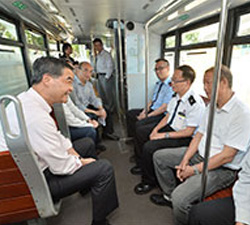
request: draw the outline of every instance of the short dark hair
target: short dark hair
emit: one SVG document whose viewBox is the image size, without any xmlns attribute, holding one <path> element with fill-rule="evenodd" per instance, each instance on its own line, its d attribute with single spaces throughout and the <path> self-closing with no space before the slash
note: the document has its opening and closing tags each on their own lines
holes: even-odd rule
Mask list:
<svg viewBox="0 0 250 225">
<path fill-rule="evenodd" d="M 177 69 L 182 71 L 182 75 L 185 80 L 190 80 L 191 84 L 192 84 L 195 79 L 196 75 L 196 74 L 193 68 L 187 65 L 181 65 L 183 66 L 179 66 Z"/>
<path fill-rule="evenodd" d="M 33 64 L 33 74 L 31 78 L 31 85 L 40 83 L 42 79 L 44 74 L 48 73 L 53 77 L 60 77 L 64 68 L 68 68 L 72 70 L 71 66 L 66 63 L 65 60 L 58 59 L 54 57 L 43 57 L 36 59 L 34 63 Z"/>
<path fill-rule="evenodd" d="M 95 38 L 93 41 L 93 43 L 97 43 L 98 42 L 102 44 L 103 46 L 103 43 L 101 39 L 99 38 Z"/>
<path fill-rule="evenodd" d="M 233 83 L 233 76 L 230 70 L 227 66 L 223 65 L 221 65 L 221 79 L 223 79 L 223 78 L 227 80 L 228 82 L 229 87 L 231 90 Z M 209 72 L 213 72 L 214 74 L 214 71 L 215 67 L 212 67 L 208 69 L 204 72 L 206 73 Z"/>
<path fill-rule="evenodd" d="M 169 65 L 169 61 L 168 60 L 163 58 L 158 58 L 160 59 L 155 60 L 155 63 L 161 62 L 165 62 L 167 65 L 168 67 Z"/>
<path fill-rule="evenodd" d="M 63 53 L 65 53 L 65 52 L 69 47 L 72 48 L 72 46 L 68 43 L 64 43 L 62 49 Z"/>
</svg>

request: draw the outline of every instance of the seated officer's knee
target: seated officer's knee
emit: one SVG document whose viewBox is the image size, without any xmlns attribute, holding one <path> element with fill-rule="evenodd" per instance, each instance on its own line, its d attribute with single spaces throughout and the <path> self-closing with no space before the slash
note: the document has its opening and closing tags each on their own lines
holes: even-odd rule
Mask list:
<svg viewBox="0 0 250 225">
<path fill-rule="evenodd" d="M 113 167 L 109 161 L 105 159 L 101 159 L 97 161 L 98 165 L 100 169 L 100 171 L 103 175 L 108 176 L 112 176 L 114 175 L 114 171 Z"/>
</svg>

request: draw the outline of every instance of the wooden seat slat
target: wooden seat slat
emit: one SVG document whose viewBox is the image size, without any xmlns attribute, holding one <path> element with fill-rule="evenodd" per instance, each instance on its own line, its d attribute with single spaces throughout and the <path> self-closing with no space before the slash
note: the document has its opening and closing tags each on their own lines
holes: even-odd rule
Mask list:
<svg viewBox="0 0 250 225">
<path fill-rule="evenodd" d="M 37 218 L 39 217 L 37 210 L 33 208 L 28 208 L 30 209 L 18 210 L 20 211 L 11 212 L 3 214 L 0 214 L 0 225 L 19 222 L 26 220 Z"/>
<path fill-rule="evenodd" d="M 35 208 L 37 207 L 35 205 L 33 199 L 31 195 L 27 195 L 25 196 L 15 197 L 6 199 L 2 199 L 1 201 L 0 210 L 0 215 L 5 213 L 18 211 L 22 209 Z"/>
<path fill-rule="evenodd" d="M 19 196 L 27 195 L 31 195 L 31 194 L 26 184 L 24 183 L 13 183 L 15 184 L 11 184 L 1 185 L 0 188 L 0 200 L 3 199 L 7 198 L 11 198 Z"/>
</svg>

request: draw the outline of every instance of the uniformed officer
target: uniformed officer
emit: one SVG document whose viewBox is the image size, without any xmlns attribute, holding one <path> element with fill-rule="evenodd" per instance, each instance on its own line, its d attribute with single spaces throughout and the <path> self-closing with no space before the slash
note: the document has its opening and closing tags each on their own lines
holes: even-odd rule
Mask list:
<svg viewBox="0 0 250 225">
<path fill-rule="evenodd" d="M 188 146 L 196 129 L 198 126 L 205 107 L 204 103 L 200 96 L 196 94 L 190 88 L 195 78 L 195 71 L 190 66 L 184 65 L 176 69 L 172 78 L 172 88 L 175 93 L 167 108 L 167 114 L 153 130 L 151 133 L 147 133 L 140 129 L 136 130 L 137 143 L 142 147 L 142 149 L 138 166 L 141 167 L 142 178 L 142 182 L 135 186 L 135 192 L 138 194 L 143 194 L 149 192 L 156 184 L 156 182 L 152 158 L 154 152 L 160 149 L 168 147 L 175 147 Z"/>
</svg>

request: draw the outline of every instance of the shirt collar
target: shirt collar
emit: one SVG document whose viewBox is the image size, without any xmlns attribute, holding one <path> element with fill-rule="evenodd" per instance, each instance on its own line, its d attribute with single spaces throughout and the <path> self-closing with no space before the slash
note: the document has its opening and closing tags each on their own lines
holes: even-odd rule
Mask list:
<svg viewBox="0 0 250 225">
<path fill-rule="evenodd" d="M 45 99 L 35 90 L 31 87 L 27 92 L 28 93 L 39 102 L 42 108 L 48 113 L 50 113 L 52 110 L 51 106 L 47 103 Z"/>
<path fill-rule="evenodd" d="M 162 82 L 161 80 L 157 81 L 157 84 L 163 83 L 167 85 L 170 85 L 168 84 L 172 81 L 171 80 L 170 76 Z"/>
<path fill-rule="evenodd" d="M 234 92 L 232 96 L 227 103 L 220 109 L 217 108 L 218 111 L 221 111 L 230 112 L 234 105 L 235 100 L 236 102 L 236 97 Z"/>
<path fill-rule="evenodd" d="M 193 92 L 190 88 L 182 97 L 182 98 L 179 97 L 179 94 L 177 94 L 177 100 L 181 99 L 182 103 L 183 102 L 186 102 L 192 93 Z"/>
</svg>

